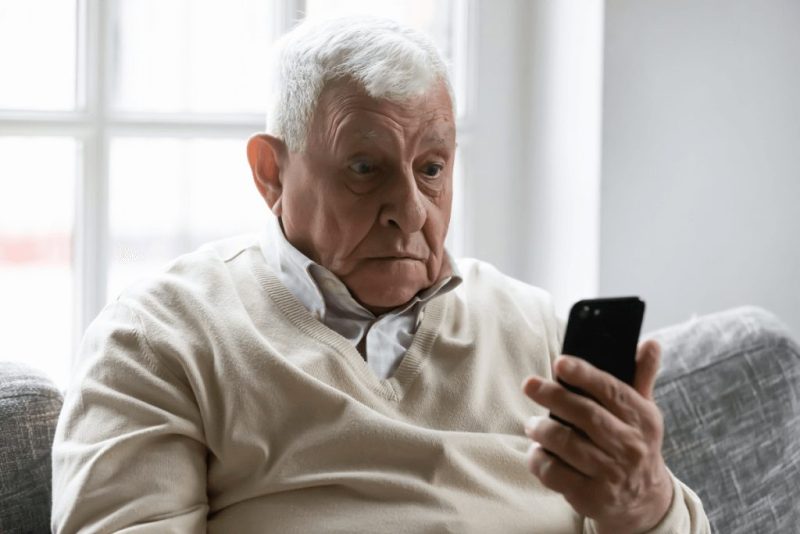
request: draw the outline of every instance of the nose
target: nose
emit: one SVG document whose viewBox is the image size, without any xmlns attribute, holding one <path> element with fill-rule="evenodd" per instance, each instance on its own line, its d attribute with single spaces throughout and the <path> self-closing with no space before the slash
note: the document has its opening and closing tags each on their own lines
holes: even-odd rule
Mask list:
<svg viewBox="0 0 800 534">
<path fill-rule="evenodd" d="M 419 189 L 413 172 L 409 169 L 397 173 L 393 178 L 391 185 L 387 188 L 380 214 L 380 223 L 385 226 L 395 226 L 407 235 L 421 230 L 427 218 L 423 195 Z"/>
</svg>

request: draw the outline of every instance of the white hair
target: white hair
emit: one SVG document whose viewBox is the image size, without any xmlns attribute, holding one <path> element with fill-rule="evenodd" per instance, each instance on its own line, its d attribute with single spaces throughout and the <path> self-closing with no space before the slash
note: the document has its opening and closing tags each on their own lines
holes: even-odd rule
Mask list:
<svg viewBox="0 0 800 534">
<path fill-rule="evenodd" d="M 276 44 L 272 76 L 273 87 L 267 117 L 267 132 L 285 141 L 290 150 L 301 153 L 305 148 L 309 125 L 321 93 L 328 82 L 339 79 L 350 79 L 361 85 L 370 96 L 398 102 L 410 97 L 423 94 L 439 81 L 444 83 L 454 106 L 453 93 L 445 63 L 432 41 L 425 34 L 388 19 L 369 17 L 347 17 L 315 23 L 303 22 L 282 37 Z"/>
</svg>

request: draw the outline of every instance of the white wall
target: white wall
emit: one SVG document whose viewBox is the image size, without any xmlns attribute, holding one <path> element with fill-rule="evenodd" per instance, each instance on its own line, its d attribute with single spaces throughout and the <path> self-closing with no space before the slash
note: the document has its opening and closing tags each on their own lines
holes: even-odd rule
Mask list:
<svg viewBox="0 0 800 534">
<path fill-rule="evenodd" d="M 600 274 L 601 294 L 638 293 L 648 301 L 646 329 L 687 319 L 692 313 L 705 313 L 743 304 L 758 304 L 775 312 L 800 335 L 800 147 L 800 2 L 791 0 L 609 0 L 606 9 Z"/>
<path fill-rule="evenodd" d="M 597 293 L 599 221 L 600 134 L 603 0 L 485 0 L 472 3 L 476 25 L 473 111 L 470 138 L 459 144 L 468 181 L 463 192 L 463 246 L 465 254 L 489 261 L 508 274 L 549 290 L 554 295 L 558 311 L 565 316 L 571 302 Z"/>
<path fill-rule="evenodd" d="M 553 295 L 558 315 L 567 318 L 569 308 L 575 301 L 596 295 L 598 289 L 602 63 L 603 33 L 603 0 L 538 0 L 530 3 L 527 50 L 529 77 L 526 142 L 525 179 L 530 183 L 526 200 L 528 214 L 528 281 L 547 289 Z"/>
<path fill-rule="evenodd" d="M 508 274 L 522 279 L 527 272 L 524 249 L 518 245 L 526 241 L 526 225 L 520 222 L 525 218 L 524 202 L 528 185 L 525 177 L 523 130 L 524 122 L 520 109 L 526 100 L 527 72 L 519 67 L 525 63 L 524 27 L 519 16 L 525 11 L 525 0 L 499 0 L 495 3 L 477 0 L 470 3 L 473 26 L 473 52 L 470 120 L 466 129 L 470 134 L 468 138 L 459 138 L 458 150 L 462 159 L 466 182 L 462 190 L 463 199 L 461 220 L 463 227 L 463 254 L 489 261 Z"/>
</svg>

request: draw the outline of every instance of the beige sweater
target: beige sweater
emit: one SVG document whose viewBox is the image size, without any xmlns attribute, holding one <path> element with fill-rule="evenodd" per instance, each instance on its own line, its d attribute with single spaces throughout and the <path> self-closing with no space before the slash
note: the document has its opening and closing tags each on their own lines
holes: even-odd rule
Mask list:
<svg viewBox="0 0 800 534">
<path fill-rule="evenodd" d="M 529 441 L 523 434 L 523 423 L 529 415 L 546 413 L 520 393 L 520 382 L 530 373 L 549 377 L 559 346 L 557 325 L 549 298 L 544 292 L 510 279 L 480 261 L 460 262 L 464 282 L 459 288 L 428 303 L 416 336 L 393 377 L 379 380 L 349 342 L 314 319 L 267 268 L 255 238 L 224 241 L 179 259 L 162 275 L 128 291 L 102 312 L 84 336 L 79 369 L 67 393 L 53 448 L 53 525 L 55 532 L 217 532 L 221 533 L 394 532 L 477 532 L 578 533 L 591 528 L 559 495 L 544 489 L 526 469 L 524 457 Z M 675 500 L 657 532 L 708 532 L 698 498 L 675 480 Z"/>
</svg>

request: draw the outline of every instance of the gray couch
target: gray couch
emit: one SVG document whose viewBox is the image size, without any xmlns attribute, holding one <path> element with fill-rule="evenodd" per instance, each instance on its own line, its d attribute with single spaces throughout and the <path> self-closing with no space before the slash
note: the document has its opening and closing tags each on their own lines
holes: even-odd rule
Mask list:
<svg viewBox="0 0 800 534">
<path fill-rule="evenodd" d="M 748 307 L 708 316 L 652 333 L 665 349 L 655 397 L 665 416 L 664 454 L 671 470 L 701 496 L 715 532 L 727 534 L 800 533 L 800 349 L 775 317 L 759 308 Z M 18 364 L 0 363 L 0 533 L 48 532 L 50 498 L 50 446 L 62 396 L 44 376 Z"/>
<path fill-rule="evenodd" d="M 652 333 L 664 346 L 662 370 L 657 382 L 656 399 L 664 414 L 666 433 L 663 452 L 671 470 L 699 494 L 715 532 L 750 534 L 800 534 L 800 348 L 789 336 L 785 327 L 771 314 L 758 308 L 746 307 L 708 316 Z"/>
<path fill-rule="evenodd" d="M 47 377 L 27 366 L 8 362 L 0 362 L 0 533 L 7 534 L 49 532 L 51 492 L 50 476 L 51 472 L 51 460 L 50 451 L 56 422 L 63 398 L 60 392 Z"/>
</svg>

